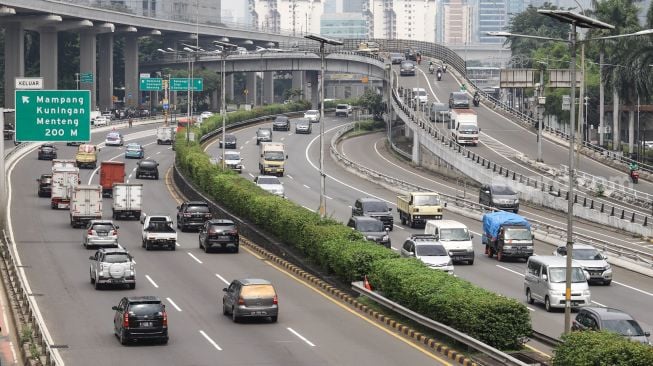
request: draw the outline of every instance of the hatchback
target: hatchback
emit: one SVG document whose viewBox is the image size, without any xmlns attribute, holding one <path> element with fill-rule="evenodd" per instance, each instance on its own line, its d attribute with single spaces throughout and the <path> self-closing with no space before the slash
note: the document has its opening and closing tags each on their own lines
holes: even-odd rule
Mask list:
<svg viewBox="0 0 653 366">
<path fill-rule="evenodd" d="M 272 322 L 276 322 L 278 318 L 278 299 L 276 291 L 272 284 L 268 281 L 263 279 L 238 279 L 231 282 L 228 288 L 223 288 L 223 315 L 231 315 L 233 321 L 236 322 L 243 318 L 269 318 Z"/>
<path fill-rule="evenodd" d="M 640 343 L 649 344 L 650 332 L 643 330 L 636 320 L 632 318 L 629 314 L 617 309 L 605 307 L 585 307 L 580 309 L 572 324 L 572 330 L 577 331 L 589 330 L 596 331 L 608 331 L 613 332 Z"/>
<path fill-rule="evenodd" d="M 311 122 L 307 119 L 300 119 L 296 121 L 295 128 L 295 133 L 298 134 L 311 134 L 312 132 Z"/>
<path fill-rule="evenodd" d="M 215 219 L 207 221 L 200 229 L 199 234 L 199 248 L 207 252 L 214 248 L 224 249 L 229 249 L 236 253 L 239 251 L 239 235 L 235 224 L 232 220 L 224 219 Z"/>
<path fill-rule="evenodd" d="M 43 144 L 39 147 L 38 154 L 38 160 L 50 160 L 57 159 L 57 151 L 56 147 L 52 144 Z"/>
<path fill-rule="evenodd" d="M 130 143 L 126 146 L 125 153 L 125 158 L 135 158 L 140 159 L 144 158 L 144 150 L 143 146 L 137 143 Z"/>
<path fill-rule="evenodd" d="M 320 111 L 316 110 L 307 110 L 304 114 L 304 118 L 309 120 L 309 121 L 314 123 L 319 122 L 320 122 Z"/>
<path fill-rule="evenodd" d="M 223 142 L 225 146 L 225 148 L 234 149 L 237 147 L 237 137 L 233 134 L 231 134 L 227 133 L 224 137 L 224 142 L 222 140 L 222 134 L 220 137 L 219 143 L 219 147 L 222 148 L 223 144 Z"/>
<path fill-rule="evenodd" d="M 123 297 L 117 306 L 111 307 L 115 311 L 114 318 L 114 333 L 119 339 L 121 344 L 125 345 L 134 340 L 154 340 L 165 344 L 169 341 L 168 330 L 168 319 L 165 306 L 159 298 L 155 296 L 138 296 L 136 297 Z"/>
<path fill-rule="evenodd" d="M 38 186 L 37 193 L 39 197 L 50 197 L 51 195 L 52 181 L 52 174 L 41 174 L 41 176 L 40 177 L 36 179 Z"/>
<path fill-rule="evenodd" d="M 273 122 L 272 128 L 274 131 L 278 130 L 289 131 L 290 129 L 290 121 L 288 117 L 287 116 L 283 116 L 279 115 L 281 116 L 276 116 L 274 121 Z"/>
<path fill-rule="evenodd" d="M 400 65 L 400 76 L 409 75 L 414 76 L 416 72 L 415 69 L 416 69 L 415 64 L 411 61 L 405 60 L 407 61 L 402 61 Z"/>
<path fill-rule="evenodd" d="M 119 226 L 114 224 L 112 220 L 90 220 L 85 231 L 82 235 L 82 244 L 85 248 L 94 247 L 118 247 L 118 232 Z"/>
</svg>

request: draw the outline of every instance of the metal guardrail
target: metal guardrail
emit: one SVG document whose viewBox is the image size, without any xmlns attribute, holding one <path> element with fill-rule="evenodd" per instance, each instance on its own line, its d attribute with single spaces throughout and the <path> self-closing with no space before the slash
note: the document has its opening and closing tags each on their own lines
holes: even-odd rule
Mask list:
<svg viewBox="0 0 653 366">
<path fill-rule="evenodd" d="M 362 282 L 352 282 L 352 289 L 362 295 L 367 297 L 381 305 L 398 313 L 426 327 L 466 345 L 468 347 L 484 354 L 503 365 L 514 366 L 529 366 L 529 364 L 523 362 L 513 357 L 506 353 L 488 345 L 466 334 L 446 325 L 415 312 L 387 298 L 376 292 L 366 289 Z"/>
</svg>

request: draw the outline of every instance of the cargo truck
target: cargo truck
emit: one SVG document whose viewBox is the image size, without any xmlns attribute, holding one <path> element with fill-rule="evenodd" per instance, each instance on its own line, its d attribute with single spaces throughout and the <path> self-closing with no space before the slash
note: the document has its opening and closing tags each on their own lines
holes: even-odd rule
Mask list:
<svg viewBox="0 0 653 366">
<path fill-rule="evenodd" d="M 475 111 L 470 109 L 452 109 L 450 113 L 451 135 L 455 142 L 462 145 L 470 145 L 477 146 L 479 141 L 479 135 L 480 129 L 478 128 L 477 115 Z"/>
<path fill-rule="evenodd" d="M 76 167 L 71 167 L 64 166 L 53 168 L 53 172 L 51 194 L 51 209 L 70 209 L 70 197 L 71 189 L 80 183 L 79 169 Z"/>
<path fill-rule="evenodd" d="M 78 150 L 75 156 L 77 167 L 81 168 L 83 167 L 88 168 L 95 169 L 97 164 L 97 154 L 99 150 L 95 145 L 87 144 L 83 144 L 78 147 Z"/>
<path fill-rule="evenodd" d="M 397 197 L 397 209 L 402 225 L 408 225 L 411 227 L 424 226 L 427 220 L 442 219 L 443 211 L 439 194 L 434 192 L 412 192 L 407 195 Z"/>
<path fill-rule="evenodd" d="M 59 167 L 76 167 L 76 161 L 72 159 L 53 159 L 52 162 L 52 170 L 53 170 Z"/>
<path fill-rule="evenodd" d="M 502 211 L 498 211 L 485 214 L 482 219 L 483 225 L 482 244 L 485 244 L 485 252 L 490 258 L 496 253 L 498 261 L 503 261 L 506 257 L 528 259 L 534 252 L 533 241 L 534 237 L 531 231 L 530 223 L 523 217 L 517 214 Z"/>
<path fill-rule="evenodd" d="M 157 140 L 157 144 L 172 144 L 174 143 L 175 133 L 175 127 L 169 126 L 161 126 L 163 127 L 158 127 L 156 132 Z"/>
<path fill-rule="evenodd" d="M 260 153 L 259 170 L 261 175 L 274 175 L 283 176 L 285 171 L 285 162 L 288 157 L 285 153 L 285 148 L 283 143 L 275 142 L 265 142 L 260 144 Z"/>
<path fill-rule="evenodd" d="M 117 183 L 124 183 L 125 173 L 125 163 L 117 161 L 102 161 L 100 169 L 100 184 L 102 187 L 102 191 L 103 197 L 113 197 L 113 185 Z"/>
<path fill-rule="evenodd" d="M 138 220 L 140 217 L 142 212 L 143 184 L 114 183 L 113 188 L 112 219 L 132 218 Z"/>
<path fill-rule="evenodd" d="M 99 185 L 76 185 L 69 188 L 70 192 L 70 223 L 73 228 L 79 227 L 83 227 L 91 220 L 102 219 L 102 187 Z"/>
</svg>

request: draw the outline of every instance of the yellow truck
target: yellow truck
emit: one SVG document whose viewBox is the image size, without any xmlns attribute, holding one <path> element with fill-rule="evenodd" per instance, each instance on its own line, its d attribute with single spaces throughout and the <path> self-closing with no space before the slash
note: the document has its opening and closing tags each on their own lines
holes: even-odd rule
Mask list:
<svg viewBox="0 0 653 366">
<path fill-rule="evenodd" d="M 411 192 L 406 195 L 397 197 L 397 209 L 401 222 L 401 224 L 410 226 L 412 228 L 418 226 L 425 226 L 427 220 L 442 219 L 443 214 L 443 210 L 439 194 L 434 192 Z"/>
<path fill-rule="evenodd" d="M 362 52 L 367 53 L 374 55 L 378 55 L 380 51 L 380 45 L 376 42 L 368 41 L 364 41 L 359 44 L 358 52 Z"/>
<path fill-rule="evenodd" d="M 283 143 L 277 142 L 263 142 L 260 146 L 260 153 L 259 170 L 261 175 L 274 175 L 283 176 L 285 171 L 285 161 L 289 158 L 285 153 L 285 148 Z"/>
<path fill-rule="evenodd" d="M 97 153 L 99 149 L 95 145 L 87 144 L 83 144 L 78 147 L 77 152 L 75 156 L 75 160 L 78 168 L 86 167 L 87 168 L 95 169 L 97 164 Z"/>
</svg>

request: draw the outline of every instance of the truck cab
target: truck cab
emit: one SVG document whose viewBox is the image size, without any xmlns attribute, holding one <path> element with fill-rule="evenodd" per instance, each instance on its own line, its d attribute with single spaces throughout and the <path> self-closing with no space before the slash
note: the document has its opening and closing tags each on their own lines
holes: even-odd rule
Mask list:
<svg viewBox="0 0 653 366">
<path fill-rule="evenodd" d="M 158 247 L 163 247 L 173 251 L 176 249 L 177 235 L 176 230 L 172 227 L 173 222 L 169 216 L 157 215 L 149 216 L 145 215 L 140 219 L 143 225 L 142 234 L 142 247 L 148 250 Z"/>
<path fill-rule="evenodd" d="M 469 145 L 478 146 L 480 129 L 478 126 L 476 111 L 467 109 L 453 109 L 450 114 L 451 134 L 456 143 L 463 145 Z"/>
<path fill-rule="evenodd" d="M 527 259 L 534 254 L 534 248 L 533 244 L 534 236 L 531 232 L 531 227 L 529 222 L 523 217 L 513 213 L 499 211 L 485 214 L 482 219 L 483 225 L 483 229 L 482 242 L 485 246 L 485 252 L 490 258 L 496 254 L 499 261 L 503 261 L 506 258 L 522 258 Z"/>
<path fill-rule="evenodd" d="M 397 210 L 402 224 L 412 227 L 425 226 L 427 220 L 440 220 L 443 216 L 443 211 L 440 196 L 437 192 L 411 192 L 406 195 L 397 197 Z"/>
<path fill-rule="evenodd" d="M 89 144 L 81 144 L 78 148 L 75 158 L 76 163 L 79 168 L 85 167 L 88 168 L 95 169 L 97 164 L 97 154 L 99 150 L 95 145 Z"/>
<path fill-rule="evenodd" d="M 261 175 L 274 175 L 283 176 L 285 171 L 285 162 L 288 157 L 285 153 L 285 148 L 283 143 L 273 142 L 266 143 L 262 143 L 260 149 L 259 171 Z"/>
</svg>

